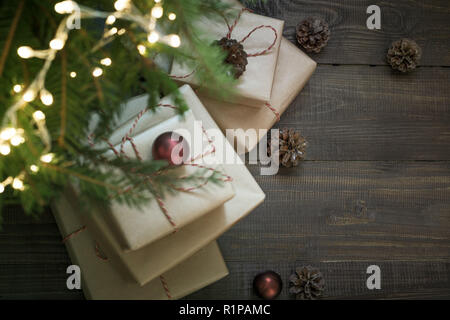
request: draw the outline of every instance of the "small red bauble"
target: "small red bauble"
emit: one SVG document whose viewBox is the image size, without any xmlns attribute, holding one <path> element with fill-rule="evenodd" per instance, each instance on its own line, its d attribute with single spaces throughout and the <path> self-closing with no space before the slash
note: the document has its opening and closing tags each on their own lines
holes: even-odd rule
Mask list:
<svg viewBox="0 0 450 320">
<path fill-rule="evenodd" d="M 180 135 L 174 132 L 165 132 L 157 137 L 153 144 L 152 153 L 153 159 L 158 160 L 166 160 L 171 165 L 177 166 L 181 164 L 186 161 L 189 154 L 189 145 L 187 141 Z"/>
<path fill-rule="evenodd" d="M 276 272 L 272 271 L 266 271 L 255 276 L 253 283 L 253 287 L 258 296 L 264 299 L 273 299 L 277 297 L 280 293 L 282 289 L 282 281 L 280 276 Z"/>
</svg>

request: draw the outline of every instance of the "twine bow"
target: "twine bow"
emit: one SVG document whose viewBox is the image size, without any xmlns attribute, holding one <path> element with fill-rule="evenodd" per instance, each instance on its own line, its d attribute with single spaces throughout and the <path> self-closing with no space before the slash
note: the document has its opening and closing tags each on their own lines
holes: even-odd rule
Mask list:
<svg viewBox="0 0 450 320">
<path fill-rule="evenodd" d="M 278 34 L 275 28 L 269 25 L 259 25 L 251 30 L 248 34 L 239 41 L 239 43 L 243 43 L 256 31 L 260 29 L 266 28 L 271 29 L 274 33 L 274 39 L 272 43 L 265 49 L 259 52 L 251 54 L 247 54 L 247 57 L 255 57 L 263 55 L 270 51 L 274 47 L 276 43 L 278 38 Z M 226 17 L 222 16 L 227 26 L 228 30 L 226 37 L 227 39 L 231 39 L 232 32 L 237 25 L 242 15 L 246 11 L 252 13 L 253 11 L 247 8 L 242 8 L 234 22 L 230 25 Z M 277 123 L 280 120 L 280 113 L 269 103 L 267 102 L 263 105 L 266 107 L 275 115 Z M 171 78 L 180 80 L 188 78 L 194 74 L 197 71 L 194 69 L 193 71 L 185 75 L 178 76 L 174 75 L 170 75 Z"/>
</svg>

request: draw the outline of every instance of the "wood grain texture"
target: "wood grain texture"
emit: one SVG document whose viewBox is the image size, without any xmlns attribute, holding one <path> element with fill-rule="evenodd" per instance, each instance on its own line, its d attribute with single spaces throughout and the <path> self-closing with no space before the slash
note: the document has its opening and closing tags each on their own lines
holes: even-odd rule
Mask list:
<svg viewBox="0 0 450 320">
<path fill-rule="evenodd" d="M 413 39 L 423 48 L 423 56 L 420 64 L 424 66 L 450 66 L 450 26 L 449 22 L 450 6 L 448 0 L 432 0 L 422 1 L 410 0 L 380 1 L 376 2 L 368 0 L 341 0 L 337 1 L 327 0 L 269 0 L 245 1 L 243 3 L 257 13 L 285 20 L 284 36 L 295 43 L 295 27 L 301 21 L 310 16 L 320 17 L 329 23 L 331 31 L 331 37 L 329 42 L 322 52 L 311 56 L 319 63 L 336 64 L 353 64 L 384 65 L 386 52 L 392 42 L 405 37 Z M 367 6 L 377 4 L 381 9 L 381 30 L 367 30 L 366 21 L 369 16 L 366 12 Z"/>
<path fill-rule="evenodd" d="M 230 271 L 229 277 L 189 297 L 193 299 L 211 297 L 225 299 L 254 297 L 251 288 L 252 279 L 259 272 L 269 269 L 279 272 L 286 285 L 289 274 L 297 267 L 310 264 L 319 267 L 323 273 L 327 284 L 327 297 L 332 298 L 414 298 L 423 297 L 450 298 L 450 164 L 446 162 L 306 161 L 298 170 L 282 170 L 276 177 L 259 176 L 259 168 L 251 167 L 252 172 L 267 195 L 266 201 L 255 211 L 221 238 L 219 243 Z M 364 284 L 367 278 L 366 269 L 371 264 L 379 265 L 382 271 L 382 290 L 369 291 Z M 289 298 L 286 287 L 281 298 Z"/>
<path fill-rule="evenodd" d="M 415 73 L 408 75 L 400 75 L 392 72 L 389 67 L 347 66 L 339 66 L 319 65 L 310 81 L 281 118 L 281 122 L 276 126 L 298 128 L 309 141 L 307 159 L 314 160 L 450 160 L 450 87 L 450 68 L 422 68 Z"/>
<path fill-rule="evenodd" d="M 450 65 L 450 45 L 449 2 L 445 0 L 416 1 L 412 0 L 384 1 L 377 3 L 382 9 L 382 31 L 370 31 L 365 28 L 367 0 L 320 1 L 316 0 L 268 0 L 252 6 L 257 12 L 286 20 L 285 36 L 294 41 L 295 23 L 310 15 L 319 15 L 331 23 L 332 40 L 322 53 L 311 57 L 320 63 L 312 79 L 286 112 L 277 126 L 299 128 L 309 141 L 307 160 L 298 168 L 281 170 L 277 176 L 260 176 L 258 166 L 249 166 L 250 170 L 267 195 L 266 201 L 250 215 L 221 237 L 219 243 L 230 271 L 229 276 L 210 286 L 191 295 L 186 299 L 256 299 L 251 288 L 253 277 L 261 271 L 272 269 L 280 273 L 285 285 L 281 298 L 289 299 L 286 280 L 295 267 L 310 264 L 320 268 L 326 278 L 328 298 L 411 298 L 450 299 L 450 69 L 441 67 Z M 20 208 L 9 207 L 5 209 L 3 229 L 0 233 L 0 299 L 33 298 L 82 299 L 82 292 L 66 290 L 66 269 L 71 263 L 52 215 L 48 210 L 37 219 L 25 216 Z M 384 54 L 391 41 L 406 36 L 416 39 L 424 49 L 423 66 L 410 75 L 398 75 L 384 65 Z M 372 264 L 380 265 L 382 272 L 382 291 L 371 291 L 366 288 L 366 267 Z"/>
</svg>

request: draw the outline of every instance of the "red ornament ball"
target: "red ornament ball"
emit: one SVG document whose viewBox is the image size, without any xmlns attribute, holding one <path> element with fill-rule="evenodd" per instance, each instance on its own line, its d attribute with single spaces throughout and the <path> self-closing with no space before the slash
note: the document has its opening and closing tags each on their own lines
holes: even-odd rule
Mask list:
<svg viewBox="0 0 450 320">
<path fill-rule="evenodd" d="M 153 159 L 158 160 L 166 160 L 171 165 L 177 166 L 183 164 L 187 159 L 189 155 L 189 145 L 187 141 L 180 135 L 171 131 L 163 133 L 157 137 L 153 144 L 152 149 L 152 153 Z"/>
<path fill-rule="evenodd" d="M 253 287 L 257 295 L 262 298 L 267 300 L 276 298 L 281 292 L 282 288 L 282 281 L 280 275 L 273 271 L 266 271 L 255 276 L 253 283 Z"/>
</svg>

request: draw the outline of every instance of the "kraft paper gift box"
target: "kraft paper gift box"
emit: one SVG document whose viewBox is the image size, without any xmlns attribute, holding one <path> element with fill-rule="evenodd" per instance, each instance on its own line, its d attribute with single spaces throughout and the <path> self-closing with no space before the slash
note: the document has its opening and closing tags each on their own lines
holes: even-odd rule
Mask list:
<svg viewBox="0 0 450 320">
<path fill-rule="evenodd" d="M 248 62 L 245 73 L 237 80 L 236 95 L 232 102 L 244 104 L 253 107 L 262 108 L 266 102 L 270 101 L 271 97 L 275 71 L 279 53 L 279 49 L 284 25 L 284 21 L 251 13 L 247 11 L 244 11 L 234 28 L 230 38 L 240 41 L 250 33 L 255 27 L 262 26 L 272 26 L 276 32 L 276 38 L 275 45 L 268 51 L 261 55 L 253 57 L 248 57 Z M 252 54 L 259 53 L 270 47 L 275 39 L 275 35 L 274 30 L 267 28 L 261 28 L 252 33 L 242 44 L 247 54 Z M 215 21 L 207 20 L 200 23 L 200 28 L 205 31 L 205 43 L 211 43 L 226 36 L 228 29 L 225 21 Z M 183 82 L 196 86 L 195 72 L 189 66 L 180 64 L 175 59 L 172 66 L 171 75 Z M 236 13 L 242 8 L 236 5 Z M 229 25 L 233 24 L 230 18 Z"/>
<path fill-rule="evenodd" d="M 95 249 L 95 241 L 89 229 L 85 230 L 69 237 L 65 242 L 69 254 L 72 262 L 80 267 L 81 275 L 81 287 L 86 299 L 140 299 L 164 300 L 181 298 L 206 286 L 228 275 L 228 271 L 217 244 L 212 242 L 192 256 L 144 286 L 138 285 L 134 280 L 119 273 L 113 266 L 110 261 L 101 259 Z M 52 204 L 52 210 L 61 233 L 65 237 L 78 230 L 83 226 L 76 212 L 77 209 L 73 198 L 67 193 Z"/>
<path fill-rule="evenodd" d="M 165 213 L 157 201 L 153 200 L 139 208 L 129 207 L 125 204 L 113 202 L 105 214 L 110 214 L 111 219 L 125 249 L 137 250 L 179 229 L 219 206 L 234 196 L 234 192 L 230 182 L 224 182 L 220 184 L 208 183 L 198 188 L 185 192 L 180 191 L 172 194 L 166 192 L 164 199 Z M 209 143 L 203 134 L 201 125 L 195 121 L 193 113 L 189 109 L 182 118 L 175 114 L 168 119 L 153 126 L 133 138 L 133 146 L 129 143 L 123 143 L 123 152 L 130 158 L 136 158 L 135 147 L 143 161 L 151 159 L 153 141 L 162 133 L 172 131 L 183 135 L 183 131 L 191 133 L 191 137 L 185 136 L 186 140 L 191 144 L 189 159 L 198 157 L 207 152 Z M 184 166 L 174 170 L 177 176 L 188 176 L 194 174 L 201 169 L 193 166 Z M 224 172 L 222 165 L 211 164 L 207 167 L 220 172 Z M 193 141 L 195 131 L 200 132 L 204 141 Z M 109 157 L 115 157 L 114 151 L 109 151 Z M 213 155 L 208 155 L 210 162 L 214 162 Z M 197 164 L 206 158 L 200 159 L 192 162 Z M 121 150 L 121 146 L 115 146 L 117 151 Z M 161 103 L 172 103 L 166 99 Z M 202 144 L 194 147 L 194 142 Z M 203 176 L 210 175 L 210 171 Z M 159 117 L 153 114 L 153 118 Z M 144 119 L 140 118 L 138 123 Z"/>
<path fill-rule="evenodd" d="M 316 63 L 293 44 L 284 38 L 281 42 L 280 52 L 275 75 L 275 79 L 270 104 L 274 111 L 266 107 L 256 110 L 245 105 L 241 104 L 235 104 L 212 99 L 205 95 L 200 94 L 199 96 L 204 105 L 220 127 L 224 132 L 228 129 L 242 129 L 245 131 L 249 129 L 256 129 L 258 134 L 256 139 L 249 135 L 246 142 L 246 136 L 236 136 L 231 143 L 236 145 L 236 150 L 241 154 L 250 151 L 255 148 L 259 141 L 264 135 L 263 131 L 261 132 L 257 129 L 270 129 L 299 93 L 313 74 L 316 67 Z"/>
<path fill-rule="evenodd" d="M 203 247 L 217 238 L 250 212 L 264 200 L 265 196 L 253 177 L 237 155 L 232 147 L 227 141 L 192 89 L 188 85 L 184 85 L 180 91 L 196 119 L 201 120 L 204 130 L 215 129 L 218 134 L 215 138 L 216 142 L 222 144 L 225 149 L 224 153 L 236 156 L 238 163 L 222 164 L 226 172 L 232 179 L 232 184 L 236 195 L 222 205 L 173 233 L 142 248 L 134 251 L 124 250 L 111 223 L 110 217 L 100 211 L 91 213 L 86 212 L 80 208 L 79 212 L 83 221 L 99 243 L 102 249 L 111 261 L 120 271 L 128 274 L 140 284 L 144 285 L 191 256 Z M 133 100 L 133 105 L 127 106 L 127 109 L 138 111 L 146 108 L 146 100 L 144 96 Z M 151 123 L 152 114 L 145 114 L 146 119 L 135 128 L 137 132 L 145 131 L 145 124 Z M 163 108 L 160 112 L 166 113 L 168 117 L 175 115 L 175 110 Z"/>
</svg>

